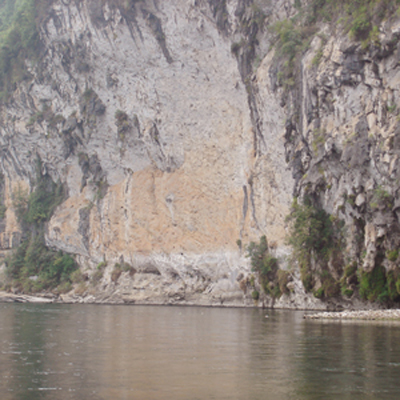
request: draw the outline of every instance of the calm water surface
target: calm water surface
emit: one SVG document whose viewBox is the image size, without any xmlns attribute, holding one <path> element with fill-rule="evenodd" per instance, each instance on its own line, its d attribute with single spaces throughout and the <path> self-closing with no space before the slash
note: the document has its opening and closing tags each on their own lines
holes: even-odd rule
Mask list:
<svg viewBox="0 0 400 400">
<path fill-rule="evenodd" d="M 320 399 L 400 399 L 400 326 L 396 324 L 319 322 L 302 320 L 303 312 L 197 308 L 134 306 L 0 304 L 0 400 L 73 399 L 197 400 Z"/>
</svg>

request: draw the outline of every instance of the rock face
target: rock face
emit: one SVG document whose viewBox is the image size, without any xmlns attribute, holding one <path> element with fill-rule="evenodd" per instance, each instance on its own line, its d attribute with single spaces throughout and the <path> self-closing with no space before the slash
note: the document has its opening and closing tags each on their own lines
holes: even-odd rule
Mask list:
<svg viewBox="0 0 400 400">
<path fill-rule="evenodd" d="M 255 153 L 255 134 L 247 91 L 231 48 L 233 34 L 238 22 L 235 12 L 242 5 L 232 1 L 223 11 L 216 2 L 191 2 L 176 0 L 169 2 L 147 2 L 90 1 L 68 2 L 54 1 L 39 30 L 45 51 L 39 64 L 32 66 L 33 82 L 19 84 L 10 102 L 3 108 L 2 141 L 2 163 L 6 184 L 6 226 L 2 235 L 3 250 L 14 247 L 11 238 L 21 234 L 16 222 L 11 195 L 18 187 L 33 188 L 35 159 L 39 157 L 46 172 L 66 185 L 68 197 L 56 210 L 46 230 L 47 245 L 75 255 L 82 269 L 90 273 L 101 262 L 106 261 L 108 266 L 104 279 L 106 287 L 114 263 L 123 261 L 133 266 L 137 272 L 124 288 L 113 288 L 137 301 L 162 302 L 176 298 L 189 301 L 193 296 L 203 303 L 217 303 L 254 304 L 244 296 L 236 278 L 249 272 L 248 262 L 237 243 L 240 239 L 244 245 L 264 232 L 276 241 L 282 254 L 288 252 L 284 246 L 284 219 L 291 201 L 292 177 L 282 160 L 284 153 L 282 130 L 284 115 L 282 109 L 267 120 L 272 129 L 264 132 L 262 146 Z"/>
<path fill-rule="evenodd" d="M 314 37 L 298 64 L 296 88 L 281 97 L 289 116 L 286 128 L 285 141 L 286 155 L 295 180 L 294 195 L 312 198 L 314 203 L 328 212 L 334 219 L 343 221 L 345 229 L 343 236 L 345 240 L 341 249 L 341 266 L 329 265 L 329 272 L 334 276 L 343 274 L 342 289 L 354 286 L 355 273 L 346 275 L 346 266 L 358 266 L 358 277 L 374 276 L 371 282 L 364 281 L 367 288 L 364 297 L 376 299 L 379 291 L 372 293 L 373 280 L 378 280 L 376 273 L 382 267 L 387 273 L 387 288 L 381 292 L 384 300 L 398 298 L 398 271 L 399 225 L 398 204 L 399 188 L 397 136 L 399 132 L 399 119 L 397 110 L 399 74 L 397 66 L 399 30 L 399 20 L 391 16 L 383 20 L 375 31 L 374 40 L 371 33 L 364 41 L 357 41 L 349 34 Z M 319 28 L 326 34 L 328 27 L 323 25 Z"/>
<path fill-rule="evenodd" d="M 389 21 L 380 27 L 381 48 L 370 54 L 341 31 L 323 43 L 317 35 L 298 61 L 300 66 L 295 87 L 286 91 L 278 82 L 279 67 L 270 26 L 296 13 L 295 1 L 210 0 L 130 1 L 108 0 L 53 1 L 39 27 L 43 51 L 39 63 L 29 65 L 33 80 L 20 83 L 1 112 L 1 166 L 4 177 L 3 193 L 6 210 L 1 228 L 0 243 L 4 251 L 18 246 L 23 235 L 16 219 L 13 192 L 34 187 L 36 158 L 40 158 L 43 172 L 64 184 L 68 196 L 56 210 L 46 228 L 46 245 L 74 255 L 84 273 L 92 276 L 101 262 L 107 265 L 98 286 L 83 291 L 99 301 L 225 305 L 253 305 L 250 288 L 241 283 L 251 272 L 243 247 L 265 234 L 282 267 L 287 269 L 290 250 L 285 243 L 286 221 L 293 195 L 312 194 L 323 209 L 344 219 L 349 233 L 345 252 L 369 271 L 374 268 L 378 253 L 400 247 L 398 216 L 398 146 L 399 123 L 395 109 L 399 87 L 397 38 L 399 21 Z M 265 299 L 266 305 L 323 309 L 327 306 L 295 284 L 292 293 L 275 302 Z M 135 273 L 123 272 L 116 281 L 111 278 L 115 263 L 129 264 Z M 319 65 L 312 63 L 316 53 L 321 52 Z M 392 268 L 387 259 L 384 267 Z"/>
</svg>

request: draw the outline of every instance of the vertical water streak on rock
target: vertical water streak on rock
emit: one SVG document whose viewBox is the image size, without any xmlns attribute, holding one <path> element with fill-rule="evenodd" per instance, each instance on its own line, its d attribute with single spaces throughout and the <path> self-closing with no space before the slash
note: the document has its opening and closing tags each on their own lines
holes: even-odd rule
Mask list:
<svg viewBox="0 0 400 400">
<path fill-rule="evenodd" d="M 86 208 L 81 208 L 79 211 L 79 225 L 77 230 L 80 235 L 81 235 L 82 239 L 82 243 L 84 244 L 85 248 L 89 253 L 90 249 L 89 240 L 90 230 L 90 218 L 91 208 L 89 207 L 84 207 Z"/>
<path fill-rule="evenodd" d="M 257 38 L 260 32 L 260 28 L 256 20 L 251 20 L 252 16 L 246 15 L 246 9 L 253 7 L 254 0 L 244 0 L 238 2 L 235 14 L 239 21 L 241 40 L 239 43 L 232 44 L 232 51 L 237 59 L 238 67 L 243 83 L 246 89 L 248 105 L 253 128 L 253 157 L 260 156 L 262 152 L 260 144 L 261 142 L 266 149 L 266 143 L 263 134 L 261 121 L 255 98 L 257 92 L 257 88 L 253 83 L 253 65 L 257 52 L 258 40 Z M 249 22 L 246 18 L 250 18 Z"/>
<path fill-rule="evenodd" d="M 242 239 L 243 231 L 245 226 L 246 218 L 248 210 L 248 195 L 247 186 L 245 185 L 243 185 L 243 196 L 244 194 L 243 201 L 242 216 L 240 232 L 240 238 L 238 239 Z"/>
<path fill-rule="evenodd" d="M 253 184 L 254 186 L 253 178 L 250 178 L 248 184 L 249 182 L 250 192 L 250 201 L 252 209 L 252 217 L 255 224 L 257 230 L 259 231 L 261 230 L 256 216 L 256 209 L 254 197 L 254 189 Z"/>
</svg>

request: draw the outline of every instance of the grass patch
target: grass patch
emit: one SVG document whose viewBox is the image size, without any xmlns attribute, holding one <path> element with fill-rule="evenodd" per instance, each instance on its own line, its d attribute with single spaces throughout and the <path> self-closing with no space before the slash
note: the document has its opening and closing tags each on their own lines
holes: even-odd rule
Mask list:
<svg viewBox="0 0 400 400">
<path fill-rule="evenodd" d="M 71 274 L 70 278 L 73 284 L 79 284 L 85 281 L 85 275 L 78 269 Z"/>
<path fill-rule="evenodd" d="M 317 157 L 318 155 L 318 149 L 325 144 L 325 141 L 326 133 L 324 130 L 316 129 L 313 132 L 313 139 L 311 144 L 313 151 L 314 152 Z"/>
<path fill-rule="evenodd" d="M 393 198 L 391 194 L 385 189 L 381 186 L 379 186 L 374 190 L 373 195 L 369 204 L 372 209 L 383 208 L 387 209 L 391 209 L 393 205 Z"/>
<path fill-rule="evenodd" d="M 91 278 L 91 284 L 93 285 L 97 285 L 102 279 L 104 275 L 104 271 L 107 266 L 107 262 L 103 261 L 97 265 L 96 269 Z"/>
<path fill-rule="evenodd" d="M 386 257 L 389 261 L 394 262 L 397 260 L 399 254 L 399 250 L 398 249 L 394 249 L 394 250 L 389 251 L 386 253 Z"/>
</svg>

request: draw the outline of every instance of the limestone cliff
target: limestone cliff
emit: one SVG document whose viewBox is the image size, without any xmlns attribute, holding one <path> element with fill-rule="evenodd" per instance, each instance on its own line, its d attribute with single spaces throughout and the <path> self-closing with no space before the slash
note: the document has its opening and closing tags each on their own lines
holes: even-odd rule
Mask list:
<svg viewBox="0 0 400 400">
<path fill-rule="evenodd" d="M 4 178 L 2 192 L 5 213 L 1 227 L 0 241 L 3 251 L 17 247 L 24 235 L 16 216 L 15 193 L 24 189 L 34 191 L 38 158 L 42 174 L 63 185 L 66 195 L 45 227 L 46 245 L 73 255 L 89 281 L 101 270 L 96 284 L 75 285 L 76 293 L 94 301 L 201 304 L 253 305 L 251 293 L 259 284 L 252 282 L 249 262 L 244 248 L 264 234 L 282 269 L 292 268 L 291 292 L 272 302 L 277 306 L 325 308 L 326 304 L 305 291 L 285 240 L 293 196 L 311 197 L 314 205 L 344 221 L 347 229 L 339 267 L 329 264 L 330 274 L 338 281 L 342 277 L 345 265 L 352 262 L 371 272 L 379 262 L 387 271 L 395 268 L 397 257 L 391 261 L 383 255 L 400 247 L 397 136 L 400 131 L 397 114 L 399 18 L 380 19 L 377 34 L 380 45 L 366 47 L 343 28 L 332 32 L 332 25 L 317 18 L 307 46 L 297 51 L 294 62 L 278 49 L 285 44 L 277 39 L 276 24 L 298 15 L 300 8 L 314 2 L 243 0 L 130 0 L 83 0 L 69 1 L 53 0 L 39 19 L 40 57 L 25 64 L 31 78 L 17 82 L 1 109 L 1 167 Z M 318 290 L 321 284 L 314 276 L 313 289 Z M 318 262 L 310 269 L 318 276 Z M 292 73 L 287 72 L 289 63 L 294 64 Z M 130 265 L 118 272 L 115 266 Z M 266 305 L 273 300 L 261 297 Z"/>
</svg>

